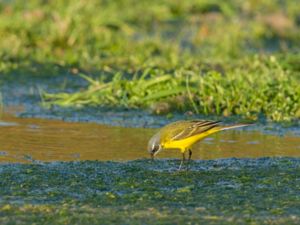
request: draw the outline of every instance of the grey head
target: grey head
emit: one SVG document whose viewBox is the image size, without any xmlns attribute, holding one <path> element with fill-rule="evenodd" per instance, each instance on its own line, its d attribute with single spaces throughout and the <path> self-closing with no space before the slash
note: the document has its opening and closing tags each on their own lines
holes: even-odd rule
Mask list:
<svg viewBox="0 0 300 225">
<path fill-rule="evenodd" d="M 160 143 L 160 134 L 159 132 L 156 134 L 149 140 L 148 145 L 148 151 L 152 159 L 153 159 L 156 154 L 162 150 L 162 147 Z"/>
</svg>

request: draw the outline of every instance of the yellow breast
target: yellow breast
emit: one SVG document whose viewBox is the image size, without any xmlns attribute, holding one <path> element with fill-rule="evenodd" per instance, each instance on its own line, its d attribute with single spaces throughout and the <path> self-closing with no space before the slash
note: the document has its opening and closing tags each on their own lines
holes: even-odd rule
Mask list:
<svg viewBox="0 0 300 225">
<path fill-rule="evenodd" d="M 213 129 L 206 132 L 183 139 L 179 140 L 165 140 L 162 144 L 163 148 L 166 149 L 180 149 L 183 154 L 186 150 L 187 150 L 194 144 L 199 141 L 211 134 L 219 131 L 219 129 Z"/>
</svg>

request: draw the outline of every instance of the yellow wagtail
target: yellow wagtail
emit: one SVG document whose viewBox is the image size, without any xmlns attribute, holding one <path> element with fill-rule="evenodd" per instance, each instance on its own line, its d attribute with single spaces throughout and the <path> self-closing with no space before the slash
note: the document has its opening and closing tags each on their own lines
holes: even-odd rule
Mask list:
<svg viewBox="0 0 300 225">
<path fill-rule="evenodd" d="M 185 160 L 185 152 L 188 151 L 189 153 L 188 161 L 190 161 L 192 155 L 191 146 L 197 142 L 203 139 L 209 135 L 220 131 L 234 128 L 243 127 L 251 124 L 240 124 L 225 126 L 220 125 L 220 121 L 196 120 L 191 120 L 189 121 L 179 121 L 171 123 L 167 125 L 161 129 L 149 140 L 148 147 L 148 151 L 153 159 L 155 155 L 159 153 L 162 149 L 176 149 L 180 150 L 182 154 L 182 158 L 181 163 L 179 168 L 180 170 Z"/>
</svg>

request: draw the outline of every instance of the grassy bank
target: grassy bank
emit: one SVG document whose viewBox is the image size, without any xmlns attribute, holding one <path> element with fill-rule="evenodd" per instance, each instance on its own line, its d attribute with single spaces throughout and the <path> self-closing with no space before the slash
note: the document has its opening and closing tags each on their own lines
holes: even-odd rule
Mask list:
<svg viewBox="0 0 300 225">
<path fill-rule="evenodd" d="M 203 73 L 188 69 L 179 69 L 171 72 L 167 72 L 160 69 L 147 70 L 140 76 L 134 74 L 132 78 L 128 79 L 124 78 L 121 73 L 117 73 L 112 76 L 112 80 L 107 82 L 102 79 L 94 79 L 81 75 L 85 79 L 90 83 L 89 88 L 76 93 L 44 94 L 46 100 L 45 104 L 56 104 L 65 106 L 108 105 L 116 107 L 133 108 L 150 108 L 152 112 L 160 114 L 164 113 L 166 114 L 172 111 L 191 111 L 198 114 L 227 116 L 236 115 L 241 115 L 249 119 L 257 120 L 259 115 L 264 115 L 269 119 L 275 121 L 289 121 L 300 117 L 300 90 L 299 85 L 300 79 L 296 77 L 291 71 L 284 70 L 275 57 L 271 57 L 266 59 L 254 57 L 250 60 L 245 62 L 241 65 L 226 71 L 224 74 L 218 71 L 211 70 Z"/>
<path fill-rule="evenodd" d="M 44 94 L 44 101 L 50 104 L 56 104 L 64 106 L 74 106 L 107 105 L 115 107 L 138 108 L 150 109 L 156 113 L 165 113 L 176 111 L 228 116 L 233 115 L 241 115 L 247 118 L 257 119 L 261 114 L 274 121 L 288 121 L 300 118 L 300 92 L 299 87 L 300 75 L 299 60 L 300 37 L 299 4 L 294 1 L 245 1 L 231 0 L 226 2 L 201 0 L 183 1 L 149 1 L 120 0 L 118 1 L 50 1 L 46 3 L 31 1 L 25 4 L 21 1 L 14 1 L 10 4 L 0 3 L 0 73 L 11 75 L 17 73 L 41 76 L 48 75 L 58 75 L 66 72 L 75 75 L 84 74 L 83 79 L 89 80 L 89 88 L 72 93 Z"/>
</svg>

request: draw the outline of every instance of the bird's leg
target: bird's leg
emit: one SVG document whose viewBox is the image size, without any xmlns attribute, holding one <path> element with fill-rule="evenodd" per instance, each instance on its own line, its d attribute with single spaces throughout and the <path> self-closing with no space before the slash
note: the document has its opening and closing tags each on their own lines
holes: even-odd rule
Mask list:
<svg viewBox="0 0 300 225">
<path fill-rule="evenodd" d="M 189 156 L 188 161 L 190 161 L 192 156 L 192 152 L 190 148 L 188 151 L 189 151 Z"/>
<path fill-rule="evenodd" d="M 189 169 L 190 161 L 191 161 L 192 153 L 191 149 L 188 149 L 189 154 L 188 159 L 188 165 L 187 169 Z"/>
<path fill-rule="evenodd" d="M 180 171 L 185 161 L 185 154 L 183 151 L 182 156 L 182 158 L 179 168 Z"/>
</svg>

